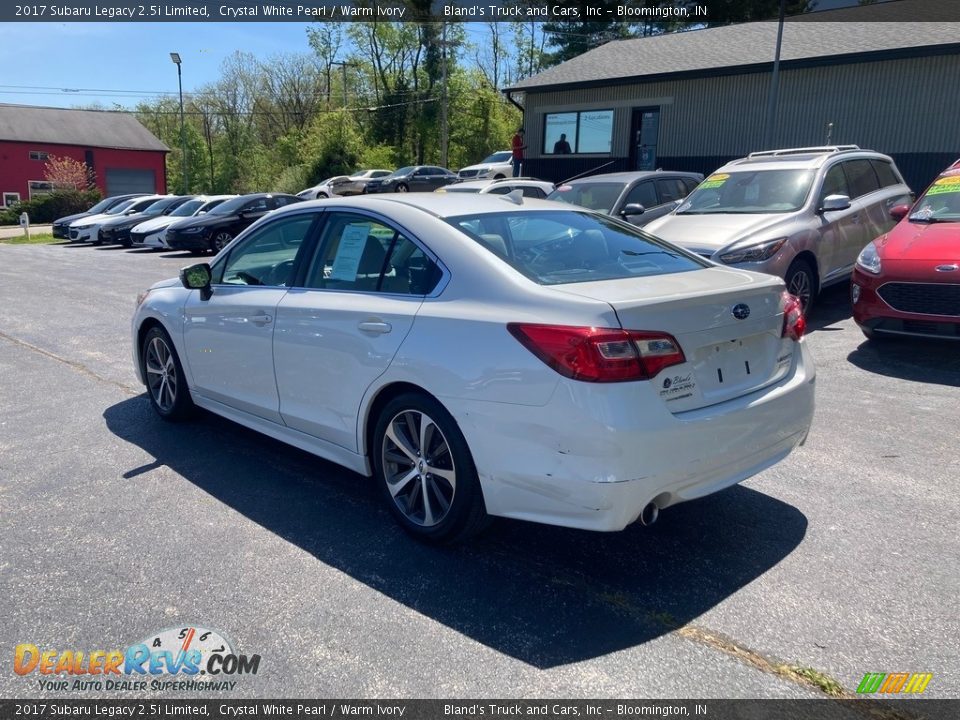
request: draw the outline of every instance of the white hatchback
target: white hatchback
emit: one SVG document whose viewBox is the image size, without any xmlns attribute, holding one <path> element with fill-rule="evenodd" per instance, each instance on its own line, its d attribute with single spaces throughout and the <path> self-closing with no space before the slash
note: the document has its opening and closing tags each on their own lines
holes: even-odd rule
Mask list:
<svg viewBox="0 0 960 720">
<path fill-rule="evenodd" d="M 197 263 L 140 295 L 132 324 L 134 361 L 155 411 L 165 419 L 181 419 L 196 405 L 366 475 L 374 475 L 399 524 L 421 538 L 447 542 L 474 534 L 489 514 L 607 532 L 655 520 L 660 509 L 726 488 L 776 464 L 806 439 L 814 408 L 814 366 L 802 337 L 805 326 L 799 303 L 776 277 L 717 266 L 612 217 L 546 201 L 449 193 L 375 196 L 302 203 L 271 213 L 236 238 L 211 264 Z"/>
</svg>

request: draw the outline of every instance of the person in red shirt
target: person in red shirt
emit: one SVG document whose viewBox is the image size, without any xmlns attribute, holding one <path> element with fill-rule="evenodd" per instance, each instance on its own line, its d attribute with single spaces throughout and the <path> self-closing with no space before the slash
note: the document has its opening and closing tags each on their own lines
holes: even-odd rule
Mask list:
<svg viewBox="0 0 960 720">
<path fill-rule="evenodd" d="M 524 159 L 524 151 L 527 146 L 524 143 L 524 130 L 521 126 L 517 131 L 512 140 L 513 177 L 521 177 L 522 166 Z"/>
</svg>

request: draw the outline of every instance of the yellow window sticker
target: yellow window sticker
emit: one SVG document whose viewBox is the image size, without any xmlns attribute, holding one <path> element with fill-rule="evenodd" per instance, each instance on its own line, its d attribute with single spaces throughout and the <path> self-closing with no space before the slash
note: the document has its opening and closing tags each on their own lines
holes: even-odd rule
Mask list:
<svg viewBox="0 0 960 720">
<path fill-rule="evenodd" d="M 724 173 L 720 173 L 709 176 L 700 186 L 700 189 L 708 189 L 717 188 L 723 185 L 730 176 Z"/>
</svg>

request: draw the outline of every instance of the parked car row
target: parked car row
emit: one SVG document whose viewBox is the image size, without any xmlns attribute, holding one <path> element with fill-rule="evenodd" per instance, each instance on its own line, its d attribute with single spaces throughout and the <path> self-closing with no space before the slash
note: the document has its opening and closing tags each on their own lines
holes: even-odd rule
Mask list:
<svg viewBox="0 0 960 720">
<path fill-rule="evenodd" d="M 89 242 L 95 245 L 118 244 L 127 247 L 148 247 L 187 250 L 195 253 L 218 252 L 236 235 L 268 212 L 291 203 L 301 202 L 302 198 L 278 193 L 257 193 L 242 196 L 228 195 L 205 196 L 139 195 L 105 199 L 86 213 L 58 219 L 54 223 L 55 235 L 76 242 Z M 92 211 L 104 208 L 103 212 Z"/>
</svg>

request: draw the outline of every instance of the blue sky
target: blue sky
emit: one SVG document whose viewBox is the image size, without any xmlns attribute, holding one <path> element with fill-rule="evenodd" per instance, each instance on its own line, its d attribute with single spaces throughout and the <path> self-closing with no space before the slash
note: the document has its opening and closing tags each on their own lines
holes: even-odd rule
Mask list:
<svg viewBox="0 0 960 720">
<path fill-rule="evenodd" d="M 101 92 L 86 93 L 60 92 L 62 88 L 79 89 L 135 90 L 153 97 L 162 92 L 177 93 L 177 72 L 169 57 L 171 51 L 179 52 L 182 59 L 184 93 L 217 79 L 222 60 L 239 49 L 264 57 L 283 52 L 309 51 L 305 23 L 242 23 L 8 23 L 0 25 L 0 66 L 7 69 L 0 81 L 0 102 L 65 107 L 99 102 L 109 107 L 116 102 L 128 107 L 141 99 L 126 93 L 121 98 Z M 23 90 L 12 86 L 28 86 L 56 88 Z"/>
</svg>

